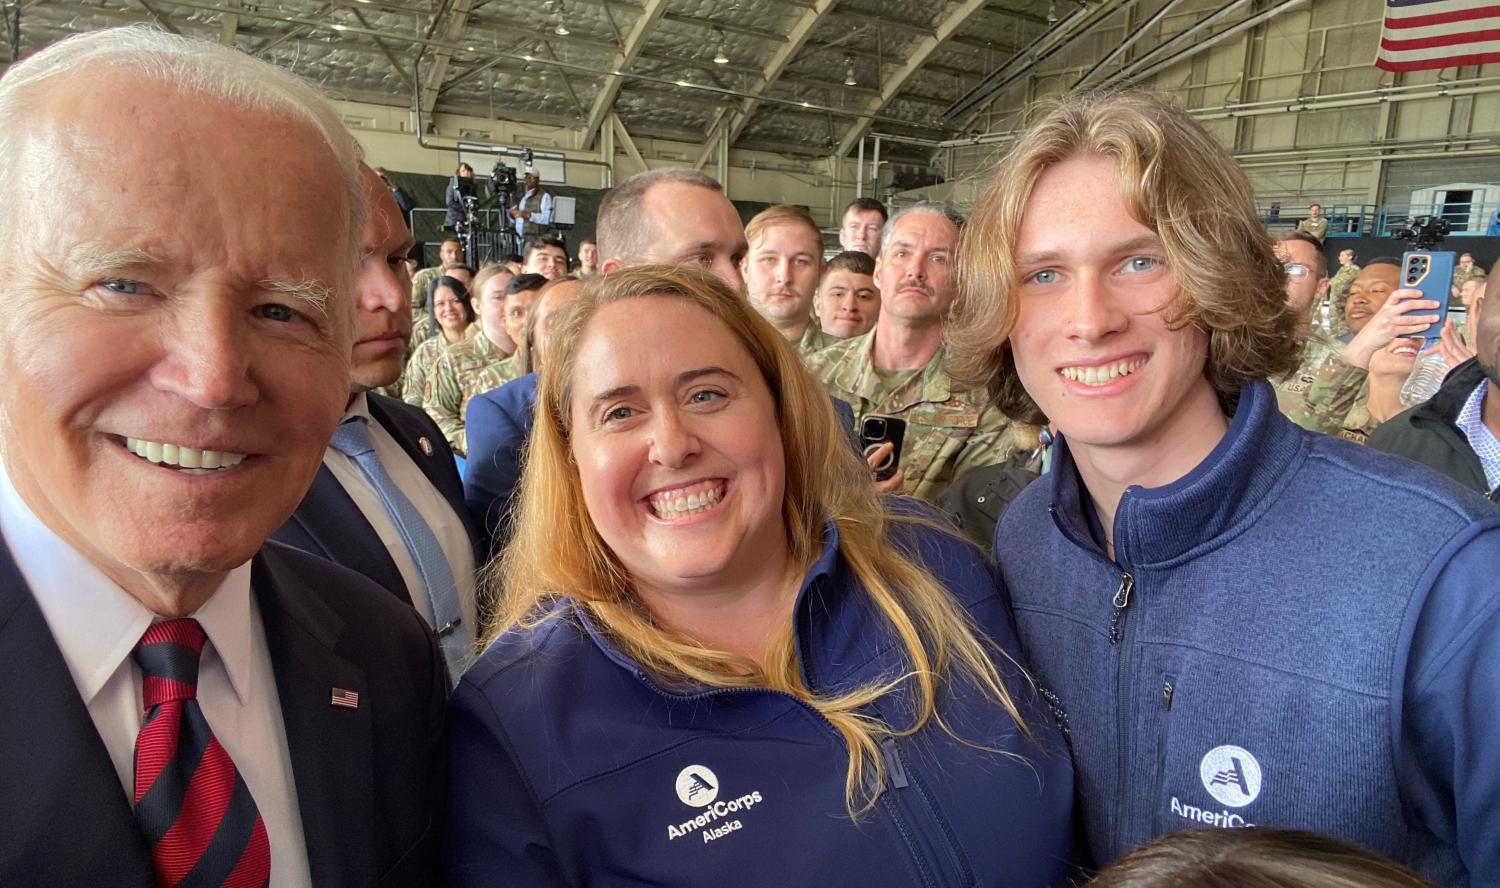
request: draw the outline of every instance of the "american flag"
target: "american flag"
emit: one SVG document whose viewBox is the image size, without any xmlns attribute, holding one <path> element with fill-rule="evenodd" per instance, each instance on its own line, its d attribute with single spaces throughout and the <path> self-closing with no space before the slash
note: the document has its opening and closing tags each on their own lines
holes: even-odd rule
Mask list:
<svg viewBox="0 0 1500 888">
<path fill-rule="evenodd" d="M 359 696 L 358 692 L 348 689 L 332 687 L 331 702 L 332 706 L 350 709 L 357 709 L 359 704 Z"/>
<path fill-rule="evenodd" d="M 1388 0 L 1376 66 L 1389 71 L 1407 71 L 1476 65 L 1500 61 L 1500 0 Z"/>
</svg>

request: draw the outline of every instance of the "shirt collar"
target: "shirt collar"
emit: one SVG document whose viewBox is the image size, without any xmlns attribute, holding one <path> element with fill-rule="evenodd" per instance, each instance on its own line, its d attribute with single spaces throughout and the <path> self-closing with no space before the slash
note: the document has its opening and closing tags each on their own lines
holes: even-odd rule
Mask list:
<svg viewBox="0 0 1500 888">
<path fill-rule="evenodd" d="M 343 415 L 341 422 L 356 418 L 362 418 L 369 422 L 374 420 L 369 410 L 368 395 L 364 392 L 359 392 L 353 396 Z"/>
<path fill-rule="evenodd" d="M 89 704 L 129 656 L 156 616 L 41 521 L 16 491 L 0 463 L 0 530 L 62 653 L 85 705 Z M 229 572 L 209 600 L 193 614 L 208 635 L 208 645 L 222 661 L 232 687 L 243 704 L 252 695 L 250 561 Z"/>
<path fill-rule="evenodd" d="M 1489 386 L 1488 378 L 1483 378 L 1471 393 L 1456 417 L 1455 423 L 1462 432 L 1479 460 L 1489 487 L 1493 489 L 1500 485 L 1500 441 L 1483 421 L 1483 407 Z"/>
</svg>

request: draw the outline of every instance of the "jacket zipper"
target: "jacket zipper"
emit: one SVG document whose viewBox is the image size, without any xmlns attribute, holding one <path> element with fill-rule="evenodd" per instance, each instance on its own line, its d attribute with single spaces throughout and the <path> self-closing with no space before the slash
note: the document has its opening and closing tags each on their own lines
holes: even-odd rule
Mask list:
<svg viewBox="0 0 1500 888">
<path fill-rule="evenodd" d="M 1109 629 L 1109 636 L 1111 645 L 1118 645 L 1121 640 L 1121 625 L 1124 614 L 1130 602 L 1130 598 L 1134 588 L 1134 576 L 1127 571 L 1122 571 L 1119 585 L 1112 599 L 1113 612 Z"/>
</svg>

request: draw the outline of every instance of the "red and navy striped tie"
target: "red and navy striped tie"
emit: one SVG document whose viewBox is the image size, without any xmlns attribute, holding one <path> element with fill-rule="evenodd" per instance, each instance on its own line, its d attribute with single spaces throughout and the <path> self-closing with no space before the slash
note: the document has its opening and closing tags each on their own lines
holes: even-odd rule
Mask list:
<svg viewBox="0 0 1500 888">
<path fill-rule="evenodd" d="M 246 784 L 204 718 L 196 696 L 199 662 L 206 636 L 196 619 L 178 619 L 152 624 L 133 653 L 141 671 L 145 719 L 136 742 L 134 796 L 136 817 L 150 846 L 158 888 L 260 888 L 269 882 L 270 851 L 264 825 Z"/>
</svg>

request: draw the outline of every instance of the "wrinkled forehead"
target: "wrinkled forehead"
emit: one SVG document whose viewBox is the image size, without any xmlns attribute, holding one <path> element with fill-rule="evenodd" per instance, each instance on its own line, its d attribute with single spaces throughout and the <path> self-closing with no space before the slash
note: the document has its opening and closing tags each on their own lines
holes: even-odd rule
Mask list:
<svg viewBox="0 0 1500 888">
<path fill-rule="evenodd" d="M 359 233 L 350 230 L 357 213 L 340 160 L 316 127 L 286 111 L 240 107 L 216 97 L 179 88 L 164 80 L 116 68 L 90 69 L 56 76 L 36 86 L 24 115 L 25 135 L 14 156 L 13 182 L 22 183 L 4 203 L 25 222 L 34 249 L 52 253 L 84 238 L 111 241 L 114 248 L 163 253 L 191 247 L 199 260 L 221 254 L 227 264 L 309 265 L 315 257 L 339 267 L 338 275 L 352 273 Z M 66 185 L 66 200 L 57 192 Z"/>
</svg>

